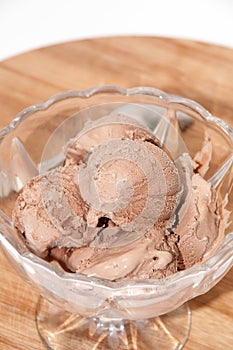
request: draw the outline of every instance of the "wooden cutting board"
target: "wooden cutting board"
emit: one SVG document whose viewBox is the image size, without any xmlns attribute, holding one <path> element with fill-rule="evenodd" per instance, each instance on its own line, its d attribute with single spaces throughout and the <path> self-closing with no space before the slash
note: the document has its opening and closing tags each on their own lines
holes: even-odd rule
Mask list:
<svg viewBox="0 0 233 350">
<path fill-rule="evenodd" d="M 233 50 L 229 48 L 191 41 L 154 37 L 114 37 L 70 42 L 44 48 L 13 57 L 0 63 L 0 128 L 4 126 L 20 111 L 28 105 L 39 103 L 48 97 L 59 92 L 70 89 L 83 89 L 93 86 L 105 84 L 118 85 L 125 87 L 144 85 L 157 87 L 171 93 L 182 95 L 195 100 L 204 106 L 214 115 L 219 116 L 233 125 Z M 36 330 L 35 321 L 35 308 L 38 298 L 38 294 L 19 278 L 9 265 L 4 256 L 0 252 L 0 271 L 1 275 L 0 294 L 0 350 L 44 350 Z M 185 350 L 233 350 L 233 268 L 222 281 L 208 293 L 195 299 L 190 302 L 193 316 L 191 334 Z"/>
</svg>

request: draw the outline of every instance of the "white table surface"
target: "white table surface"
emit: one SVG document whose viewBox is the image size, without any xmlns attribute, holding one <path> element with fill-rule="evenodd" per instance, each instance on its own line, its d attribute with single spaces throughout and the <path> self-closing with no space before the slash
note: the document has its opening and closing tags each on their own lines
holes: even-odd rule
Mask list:
<svg viewBox="0 0 233 350">
<path fill-rule="evenodd" d="M 117 35 L 153 35 L 185 38 L 199 40 L 233 47 L 233 0 L 105 0 L 0 0 L 0 60 L 39 47 L 66 41 L 93 37 Z"/>
</svg>

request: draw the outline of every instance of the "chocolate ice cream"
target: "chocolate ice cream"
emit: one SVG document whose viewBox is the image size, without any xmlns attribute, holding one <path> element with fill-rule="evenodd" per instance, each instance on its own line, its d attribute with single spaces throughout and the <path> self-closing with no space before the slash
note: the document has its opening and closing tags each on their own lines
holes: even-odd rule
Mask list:
<svg viewBox="0 0 233 350">
<path fill-rule="evenodd" d="M 111 280 L 161 278 L 204 261 L 214 250 L 222 236 L 223 224 L 219 215 L 215 190 L 197 173 L 193 172 L 192 161 L 188 154 L 183 154 L 176 160 L 172 159 L 168 150 L 164 149 L 150 130 L 133 119 L 120 115 L 102 118 L 88 124 L 74 139 L 70 140 L 65 149 L 66 157 L 64 165 L 30 180 L 18 197 L 13 215 L 14 226 L 32 252 L 43 258 L 58 262 L 68 271 L 104 278 Z M 201 159 L 200 153 L 196 158 Z"/>
</svg>

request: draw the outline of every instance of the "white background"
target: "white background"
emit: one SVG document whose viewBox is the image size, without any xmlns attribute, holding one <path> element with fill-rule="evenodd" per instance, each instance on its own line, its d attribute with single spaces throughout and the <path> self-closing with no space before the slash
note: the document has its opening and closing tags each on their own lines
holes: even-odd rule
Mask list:
<svg viewBox="0 0 233 350">
<path fill-rule="evenodd" d="M 158 35 L 194 39 L 233 47 L 233 0 L 105 0 L 0 0 L 0 60 L 25 51 L 43 46 L 70 40 L 101 36 L 120 35 Z"/>
</svg>

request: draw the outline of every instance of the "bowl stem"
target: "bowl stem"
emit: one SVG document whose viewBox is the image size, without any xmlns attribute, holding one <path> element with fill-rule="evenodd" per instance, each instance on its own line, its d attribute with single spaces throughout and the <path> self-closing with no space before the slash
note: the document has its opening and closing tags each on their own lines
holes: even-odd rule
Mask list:
<svg viewBox="0 0 233 350">
<path fill-rule="evenodd" d="M 66 312 L 65 310 L 40 297 L 37 307 L 36 314 L 36 322 L 39 335 L 46 348 L 50 350 L 68 350 L 73 349 L 92 350 L 153 350 L 179 350 L 183 348 L 188 339 L 191 325 L 191 313 L 187 303 L 171 313 L 150 319 L 133 321 L 127 320 L 111 320 L 100 317 L 88 318 Z"/>
</svg>

